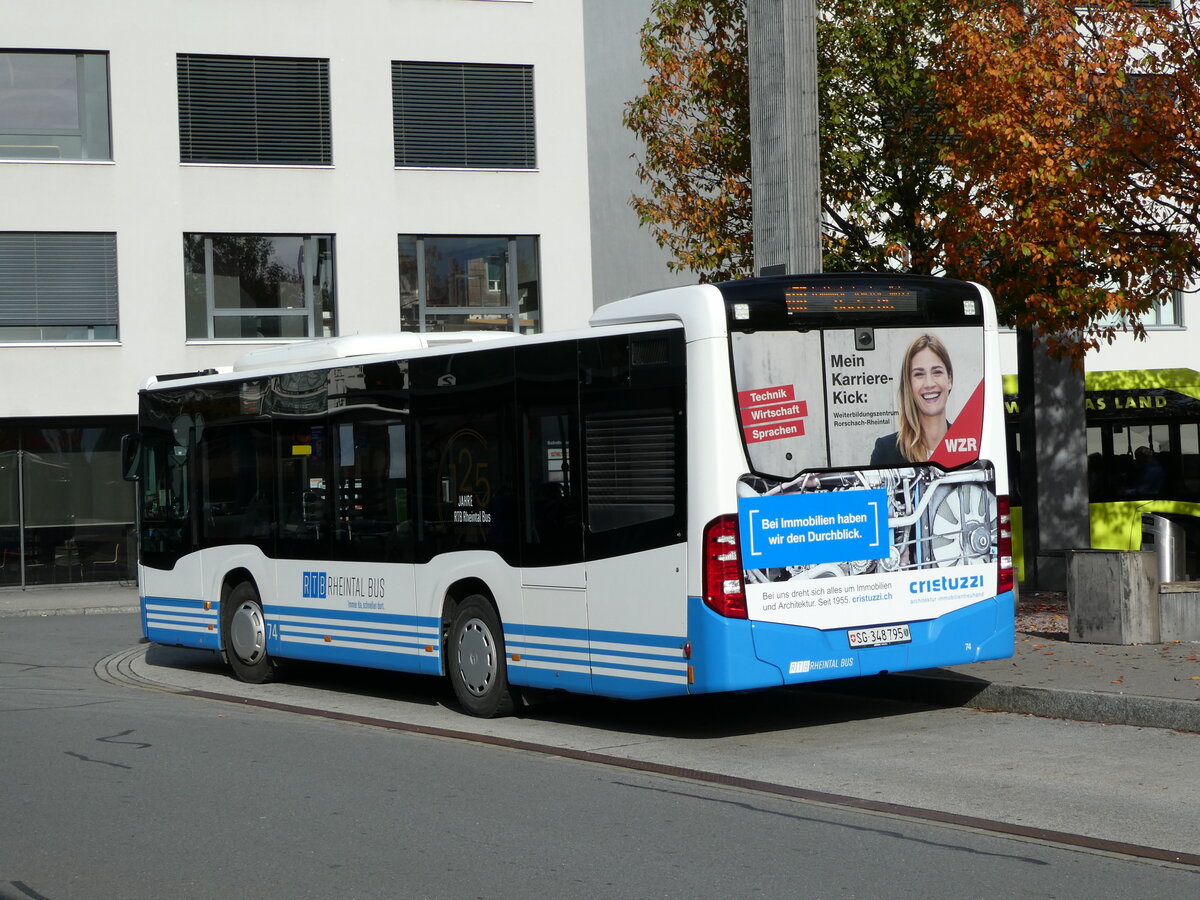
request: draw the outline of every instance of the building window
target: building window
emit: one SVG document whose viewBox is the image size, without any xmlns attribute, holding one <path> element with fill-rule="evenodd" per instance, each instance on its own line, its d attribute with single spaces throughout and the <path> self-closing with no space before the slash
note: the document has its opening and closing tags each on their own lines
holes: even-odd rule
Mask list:
<svg viewBox="0 0 1200 900">
<path fill-rule="evenodd" d="M 112 233 L 0 232 L 0 341 L 100 341 L 117 339 L 118 313 L 116 237 Z"/>
<path fill-rule="evenodd" d="M 111 159 L 107 53 L 100 53 L 0 50 L 0 159 Z"/>
<path fill-rule="evenodd" d="M 331 235 L 184 234 L 185 300 L 188 339 L 300 339 L 335 335 L 335 292 L 333 239 Z"/>
<path fill-rule="evenodd" d="M 398 61 L 392 64 L 395 166 L 400 167 L 428 167 L 533 169 L 536 165 L 532 66 Z"/>
<path fill-rule="evenodd" d="M 1141 314 L 1139 318 L 1144 326 L 1148 328 L 1159 327 L 1175 327 L 1183 325 L 1182 314 L 1182 293 L 1176 290 L 1170 299 L 1162 303 L 1156 303 L 1152 308 Z"/>
<path fill-rule="evenodd" d="M 399 235 L 399 250 L 402 322 L 405 329 L 422 331 L 475 330 L 499 330 L 532 333 L 540 331 L 540 292 L 538 239 L 533 236 L 451 236 Z"/>
<path fill-rule="evenodd" d="M 328 64 L 326 59 L 191 55 L 180 54 L 177 58 L 181 161 L 188 163 L 311 165 L 332 165 Z"/>
<path fill-rule="evenodd" d="M 1183 325 L 1182 306 L 1183 294 L 1179 291 L 1174 291 L 1170 298 L 1160 303 L 1156 303 L 1149 309 L 1137 316 L 1143 326 L 1148 329 L 1161 328 L 1176 328 Z M 1123 320 L 1116 313 L 1107 313 L 1096 321 L 1098 325 L 1105 326 L 1111 326 L 1120 328 Z"/>
<path fill-rule="evenodd" d="M 132 580 L 136 558 L 133 485 L 122 478 L 120 444 L 122 435 L 136 429 L 136 419 L 129 417 L 0 420 L 0 587 Z"/>
</svg>

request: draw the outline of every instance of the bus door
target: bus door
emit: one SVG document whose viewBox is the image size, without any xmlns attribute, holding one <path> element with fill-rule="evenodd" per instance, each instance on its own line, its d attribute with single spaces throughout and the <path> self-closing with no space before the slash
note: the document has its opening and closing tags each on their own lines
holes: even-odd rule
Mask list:
<svg viewBox="0 0 1200 900">
<path fill-rule="evenodd" d="M 511 677 L 532 686 L 588 692 L 592 689 L 582 522 L 582 496 L 578 444 L 578 384 L 574 341 L 523 348 L 517 359 L 517 396 L 523 453 L 521 487 L 522 522 L 521 549 L 521 586 L 525 620 L 517 627 L 506 623 L 508 649 L 512 659 Z"/>
<path fill-rule="evenodd" d="M 599 694 L 622 697 L 655 696 L 687 690 L 688 667 L 685 651 L 687 628 L 687 546 L 685 541 L 687 483 L 685 339 L 681 327 L 591 338 L 580 342 L 580 465 L 584 494 L 584 537 L 589 604 L 588 611 L 593 688 Z"/>
</svg>

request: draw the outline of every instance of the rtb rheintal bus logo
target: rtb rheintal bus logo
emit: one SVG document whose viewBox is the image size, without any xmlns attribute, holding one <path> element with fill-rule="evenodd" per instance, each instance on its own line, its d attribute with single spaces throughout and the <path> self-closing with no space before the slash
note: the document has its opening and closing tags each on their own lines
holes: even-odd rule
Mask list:
<svg viewBox="0 0 1200 900">
<path fill-rule="evenodd" d="M 302 597 L 306 599 L 327 599 L 327 572 L 307 571 L 302 574 Z"/>
</svg>

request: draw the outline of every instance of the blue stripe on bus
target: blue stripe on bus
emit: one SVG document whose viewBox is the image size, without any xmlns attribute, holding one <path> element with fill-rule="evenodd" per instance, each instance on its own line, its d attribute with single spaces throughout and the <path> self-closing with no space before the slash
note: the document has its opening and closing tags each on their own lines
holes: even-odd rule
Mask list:
<svg viewBox="0 0 1200 900">
<path fill-rule="evenodd" d="M 506 638 L 510 635 L 519 636 L 554 638 L 596 643 L 630 644 L 640 646 L 679 649 L 686 639 L 679 636 L 631 632 L 589 630 L 584 628 L 515 623 L 505 623 L 504 627 Z"/>
<path fill-rule="evenodd" d="M 402 625 L 417 627 L 432 627 L 441 625 L 438 617 L 427 617 L 405 614 L 393 614 L 370 611 L 331 609 L 316 607 L 306 607 L 288 606 L 272 604 L 263 608 L 266 615 L 291 615 L 308 619 L 324 619 L 354 621 L 366 621 L 385 624 Z"/>
<path fill-rule="evenodd" d="M 213 613 L 205 612 L 189 612 L 178 610 L 154 610 L 147 608 L 147 615 L 150 617 L 158 617 L 169 616 L 176 619 L 184 619 L 200 621 L 216 621 L 215 610 Z"/>
<path fill-rule="evenodd" d="M 218 604 L 212 602 L 206 610 L 205 600 L 156 596 L 141 596 L 140 603 L 143 635 L 149 640 L 159 644 L 183 646 L 200 649 L 219 650 L 218 626 L 219 622 Z M 181 624 L 180 619 L 194 624 Z"/>
<path fill-rule="evenodd" d="M 677 678 L 682 676 L 686 670 L 679 668 L 669 669 L 665 668 L 614 663 L 600 663 L 593 661 L 592 666 L 593 670 L 599 669 L 620 671 L 639 672 L 666 676 L 670 678 Z"/>
<path fill-rule="evenodd" d="M 506 639 L 506 647 L 511 651 L 518 650 L 525 659 L 530 651 L 573 653 L 589 656 L 594 660 L 598 657 L 611 657 L 634 660 L 660 661 L 664 662 L 682 659 L 682 652 L 677 648 L 673 654 L 652 653 L 605 648 L 600 648 L 586 643 L 576 644 L 554 644 Z"/>
<path fill-rule="evenodd" d="M 191 599 L 157 596 L 143 596 L 141 599 L 142 604 L 151 603 L 183 607 L 203 608 L 204 601 L 200 599 Z"/>
<path fill-rule="evenodd" d="M 687 667 L 681 651 L 686 639 L 678 636 L 630 632 L 590 630 L 582 628 L 519 623 L 505 623 L 506 647 L 510 653 L 520 657 L 509 668 L 510 681 L 515 685 L 598 694 L 620 698 L 655 697 L 686 693 Z"/>
<path fill-rule="evenodd" d="M 342 646 L 337 644 L 289 642 L 287 658 L 327 663 L 344 664 L 390 671 L 397 671 L 415 673 L 434 674 L 421 665 L 423 654 L 402 653 L 392 650 L 374 650 L 360 647 Z"/>
<path fill-rule="evenodd" d="M 592 691 L 600 695 L 629 700 L 657 698 L 684 695 L 688 693 L 687 679 L 682 677 L 672 681 L 654 680 L 645 680 L 601 674 L 592 674 Z"/>
<path fill-rule="evenodd" d="M 330 623 L 315 619 L 298 622 L 273 618 L 268 615 L 268 621 L 277 624 L 281 632 L 301 628 L 329 631 L 338 634 L 379 635 L 395 638 L 399 637 L 404 638 L 420 639 L 425 642 L 428 636 L 419 631 L 413 630 L 388 629 Z"/>
<path fill-rule="evenodd" d="M 683 671 L 679 668 L 671 669 L 667 668 L 647 666 L 640 666 L 617 663 L 600 663 L 594 660 L 590 664 L 590 668 L 594 670 L 599 669 L 635 672 L 640 672 L 671 677 L 679 677 Z M 570 659 L 555 656 L 531 655 L 521 654 L 521 662 L 540 662 L 563 663 L 585 667 L 589 667 L 588 658 Z"/>
<path fill-rule="evenodd" d="M 376 638 L 342 634 L 330 635 L 331 641 L 323 641 L 324 635 L 319 631 L 301 631 L 281 625 L 279 629 L 281 643 L 308 643 L 296 639 L 307 638 L 314 642 L 331 645 L 356 644 L 367 644 L 418 649 L 424 647 L 424 642 L 418 642 L 398 640 L 385 640 Z"/>
</svg>

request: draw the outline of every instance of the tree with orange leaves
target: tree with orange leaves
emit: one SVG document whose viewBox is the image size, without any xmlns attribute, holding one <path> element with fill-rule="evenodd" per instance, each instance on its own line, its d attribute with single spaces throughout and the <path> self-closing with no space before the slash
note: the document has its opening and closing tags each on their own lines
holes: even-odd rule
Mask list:
<svg viewBox="0 0 1200 900">
<path fill-rule="evenodd" d="M 1125 328 L 1141 334 L 1140 313 L 1166 301 L 1200 271 L 1200 28 L 1194 0 L 1175 10 L 1117 0 L 967 0 L 818 0 L 825 267 L 940 272 L 986 283 L 998 297 L 1002 322 L 1019 327 L 1038 326 L 1055 350 L 1075 360 Z M 632 201 L 641 220 L 675 256 L 673 267 L 713 280 L 751 271 L 750 153 L 744 0 L 656 0 L 642 34 L 643 58 L 650 70 L 645 92 L 627 106 L 626 123 L 647 145 L 637 172 L 650 191 Z"/>
<path fill-rule="evenodd" d="M 748 275 L 752 261 L 752 226 L 750 202 L 749 79 L 744 4 L 739 0 L 712 3 L 701 0 L 655 0 L 641 35 L 642 58 L 650 70 L 643 94 L 627 104 L 624 121 L 642 140 L 646 149 L 637 169 L 639 177 L 650 189 L 648 195 L 631 198 L 639 220 L 674 257 L 669 268 L 698 272 L 706 281 Z"/>
<path fill-rule="evenodd" d="M 928 140 L 937 114 L 928 64 L 946 18 L 947 0 L 818 0 L 818 33 L 824 262 L 826 269 L 895 268 L 929 273 L 939 264 L 938 236 L 929 226 L 947 181 L 937 145 Z M 705 281 L 748 274 L 752 271 L 749 85 L 745 0 L 655 0 L 641 34 L 642 57 L 649 70 L 644 92 L 627 105 L 625 123 L 646 145 L 636 171 L 648 191 L 631 199 L 640 220 L 673 255 L 672 269 L 696 271 Z"/>
<path fill-rule="evenodd" d="M 1138 316 L 1194 279 L 1200 265 L 1197 117 L 1200 113 L 1200 82 L 1195 5 L 1189 0 L 1183 10 L 1144 7 L 1127 0 L 1104 0 L 1079 9 L 1072 0 L 954 0 L 955 16 L 944 41 L 937 82 L 942 124 L 954 137 L 943 156 L 956 181 L 940 223 L 945 271 L 987 283 L 995 291 L 1003 321 L 1018 327 L 1038 326 L 1052 351 L 1081 363 L 1084 352 L 1112 340 L 1117 330 L 1144 331 Z"/>
</svg>

